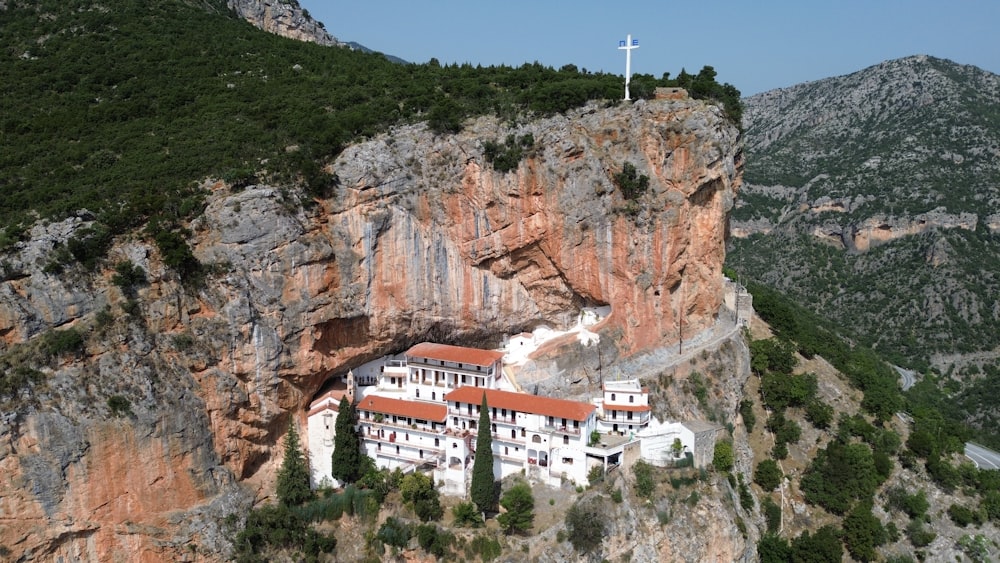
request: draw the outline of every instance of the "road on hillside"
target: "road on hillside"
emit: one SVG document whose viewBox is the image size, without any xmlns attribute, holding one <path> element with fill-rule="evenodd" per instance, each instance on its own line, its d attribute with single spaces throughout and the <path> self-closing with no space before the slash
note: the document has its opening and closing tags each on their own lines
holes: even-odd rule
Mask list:
<svg viewBox="0 0 1000 563">
<path fill-rule="evenodd" d="M 1000 453 L 989 449 L 974 443 L 968 442 L 965 446 L 965 455 L 971 459 L 980 469 L 989 470 L 1000 470 Z"/>
<path fill-rule="evenodd" d="M 898 366 L 893 365 L 893 368 L 899 373 L 901 381 L 902 390 L 905 391 L 909 390 L 915 383 L 915 372 L 912 370 L 908 370 Z"/>
</svg>

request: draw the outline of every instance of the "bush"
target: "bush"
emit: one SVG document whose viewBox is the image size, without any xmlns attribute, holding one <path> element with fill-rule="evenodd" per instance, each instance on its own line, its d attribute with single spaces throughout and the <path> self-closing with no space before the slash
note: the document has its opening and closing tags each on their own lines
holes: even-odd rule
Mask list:
<svg viewBox="0 0 1000 563">
<path fill-rule="evenodd" d="M 491 561 L 499 557 L 502 553 L 502 547 L 497 539 L 487 536 L 477 536 L 471 540 L 470 545 L 473 554 L 477 555 L 485 562 Z"/>
<path fill-rule="evenodd" d="M 534 518 L 534 499 L 530 485 L 522 481 L 515 484 L 502 497 L 500 503 L 507 511 L 499 515 L 497 519 L 501 527 L 507 534 L 525 532 L 531 529 Z"/>
<path fill-rule="evenodd" d="M 833 419 L 834 409 L 830 406 L 818 399 L 813 399 L 806 407 L 806 417 L 817 429 L 828 429 Z"/>
<path fill-rule="evenodd" d="M 603 503 L 596 496 L 588 499 L 582 499 L 574 503 L 566 513 L 565 520 L 569 540 L 577 551 L 583 553 L 589 553 L 601 544 L 606 530 L 605 526 L 607 510 Z"/>
<path fill-rule="evenodd" d="M 615 174 L 613 178 L 616 185 L 621 191 L 623 196 L 626 200 L 635 200 L 648 190 L 649 180 L 648 176 L 639 174 L 633 164 L 629 162 L 625 162 L 621 172 Z"/>
<path fill-rule="evenodd" d="M 440 559 L 444 558 L 448 552 L 450 546 L 453 542 L 455 536 L 443 530 L 439 530 L 434 524 L 421 524 L 416 527 L 416 535 L 420 546 L 428 553 Z"/>
<path fill-rule="evenodd" d="M 936 535 L 934 532 L 924 529 L 920 519 L 912 519 L 906 529 L 906 533 L 908 538 L 913 546 L 918 548 L 927 546 L 936 539 Z"/>
<path fill-rule="evenodd" d="M 716 442 L 713 459 L 713 465 L 716 470 L 720 472 L 727 472 L 732 469 L 734 461 L 734 455 L 732 442 L 728 440 L 720 440 Z"/>
<path fill-rule="evenodd" d="M 118 418 L 125 416 L 130 416 L 132 413 L 129 400 L 122 395 L 113 395 L 107 399 L 107 403 L 112 415 Z"/>
<path fill-rule="evenodd" d="M 65 330 L 51 330 L 45 333 L 42 340 L 42 350 L 47 354 L 50 359 L 60 356 L 70 354 L 77 355 L 84 349 L 84 339 L 80 332 L 74 328 L 70 328 Z"/>
<path fill-rule="evenodd" d="M 972 523 L 980 524 L 979 515 L 970 509 L 966 507 L 956 504 L 951 504 L 947 511 L 950 518 L 955 524 L 961 527 L 965 527 Z"/>
<path fill-rule="evenodd" d="M 798 537 L 793 540 L 791 546 L 791 560 L 798 562 L 818 562 L 840 563 L 843 558 L 843 548 L 841 543 L 839 530 L 830 525 L 825 525 L 811 535 L 809 531 L 805 531 Z"/>
<path fill-rule="evenodd" d="M 761 506 L 766 520 L 768 533 L 777 533 L 781 524 L 781 507 L 772 500 L 769 496 L 765 496 Z"/>
<path fill-rule="evenodd" d="M 337 545 L 334 537 L 321 535 L 308 526 L 307 522 L 296 513 L 284 505 L 269 505 L 250 511 L 243 530 L 238 533 L 233 542 L 233 559 L 240 563 L 261 562 L 269 560 L 263 556 L 270 549 L 281 549 L 290 550 L 313 559 L 319 554 L 332 552 Z"/>
<path fill-rule="evenodd" d="M 404 477 L 400 485 L 400 489 L 404 503 L 410 506 L 421 521 L 439 520 L 443 514 L 443 508 L 440 503 L 439 492 L 435 489 L 432 477 L 419 473 L 414 473 Z"/>
<path fill-rule="evenodd" d="M 472 502 L 461 502 L 452 507 L 452 513 L 454 520 L 454 525 L 458 527 L 464 527 L 475 528 L 482 527 L 484 524 L 481 513 L 476 508 Z"/>
<path fill-rule="evenodd" d="M 756 421 L 756 417 L 753 410 L 753 401 L 749 399 L 745 399 L 740 401 L 739 411 L 745 425 L 748 433 L 753 431 Z"/>
<path fill-rule="evenodd" d="M 642 498 L 651 498 L 655 489 L 655 482 L 652 475 L 653 469 L 649 463 L 639 460 L 633 465 L 633 473 L 635 477 L 635 482 L 634 486 L 636 494 Z"/>
<path fill-rule="evenodd" d="M 386 544 L 402 548 L 406 547 L 412 535 L 412 530 L 410 526 L 394 517 L 388 517 L 385 522 L 381 525 L 376 535 L 377 539 Z"/>
<path fill-rule="evenodd" d="M 764 491 L 771 491 L 779 486 L 783 477 L 783 473 L 776 461 L 769 459 L 765 459 L 759 463 L 754 472 L 754 482 L 761 486 Z"/>
</svg>

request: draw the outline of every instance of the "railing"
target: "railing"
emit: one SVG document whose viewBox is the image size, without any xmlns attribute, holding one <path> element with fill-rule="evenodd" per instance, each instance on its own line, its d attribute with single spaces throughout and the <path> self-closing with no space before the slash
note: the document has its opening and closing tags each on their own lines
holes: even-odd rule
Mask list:
<svg viewBox="0 0 1000 563">
<path fill-rule="evenodd" d="M 393 422 L 383 419 L 381 422 L 373 419 L 359 419 L 359 425 L 368 424 L 374 426 L 376 425 L 403 429 L 412 432 L 419 432 L 436 435 L 440 435 L 444 434 L 446 424 L 440 424 L 438 429 L 433 429 L 429 426 L 417 425 L 415 429 L 413 425 L 400 422 Z"/>
<path fill-rule="evenodd" d="M 542 427 L 544 431 L 554 432 L 578 436 L 580 435 L 581 431 L 580 427 L 575 428 L 571 427 L 551 425 L 546 424 Z"/>
</svg>

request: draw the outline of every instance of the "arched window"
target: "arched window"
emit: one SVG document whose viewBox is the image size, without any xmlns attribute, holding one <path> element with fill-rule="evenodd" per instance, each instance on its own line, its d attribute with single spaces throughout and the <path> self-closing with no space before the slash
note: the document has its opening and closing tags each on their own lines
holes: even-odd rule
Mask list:
<svg viewBox="0 0 1000 563">
<path fill-rule="evenodd" d="M 540 435 L 536 434 L 534 436 L 533 434 L 532 441 L 534 443 L 541 443 L 542 440 Z"/>
<path fill-rule="evenodd" d="M 629 395 L 629 403 L 634 403 L 634 397 L 633 395 Z"/>
</svg>

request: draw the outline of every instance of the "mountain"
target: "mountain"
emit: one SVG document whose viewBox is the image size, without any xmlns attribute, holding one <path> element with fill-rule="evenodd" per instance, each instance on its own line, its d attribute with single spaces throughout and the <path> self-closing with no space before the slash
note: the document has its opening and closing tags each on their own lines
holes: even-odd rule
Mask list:
<svg viewBox="0 0 1000 563">
<path fill-rule="evenodd" d="M 559 329 L 574 324 L 582 306 L 609 306 L 613 312 L 598 328 L 600 346 L 583 347 L 575 338 L 546 349 L 558 392 L 581 392 L 586 369 L 617 370 L 714 325 L 722 299 L 725 226 L 742 176 L 742 148 L 737 127 L 721 105 L 679 93 L 619 103 L 619 77 L 526 65 L 522 69 L 395 65 L 381 56 L 289 40 L 250 27 L 221 1 L 0 3 L 6 47 L 0 59 L 0 170 L 2 233 L 0 237 L 0 473 L 0 555 L 15 560 L 223 560 L 236 536 L 233 526 L 256 504 L 272 502 L 283 436 L 330 377 L 421 341 L 494 345 L 509 333 L 544 325 Z M 663 374 L 656 355 L 643 364 L 657 384 L 658 409 L 733 424 L 741 385 L 748 375 L 745 345 L 734 330 L 722 356 L 699 354 L 701 401 L 684 388 L 685 374 Z M 653 513 L 643 515 L 656 529 L 643 549 L 663 550 L 652 541 L 693 526 L 706 530 L 671 547 L 738 556 L 752 551 L 756 530 L 741 531 L 721 489 L 705 489 L 701 505 L 664 528 Z M 622 538 L 638 526 L 634 517 L 619 522 Z"/>
<path fill-rule="evenodd" d="M 995 427 L 997 412 L 981 400 L 1000 388 L 1000 191 L 1000 77 L 977 68 L 927 56 L 913 56 L 876 65 L 849 75 L 810 82 L 749 97 L 745 101 L 746 185 L 732 217 L 733 242 L 728 264 L 742 274 L 777 288 L 850 331 L 857 341 L 869 345 L 900 364 L 939 374 L 954 394 L 961 415 L 983 428 Z"/>
</svg>

